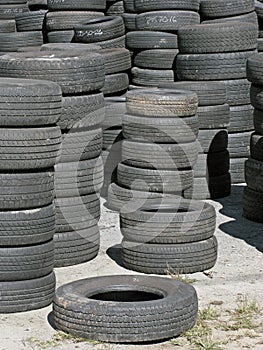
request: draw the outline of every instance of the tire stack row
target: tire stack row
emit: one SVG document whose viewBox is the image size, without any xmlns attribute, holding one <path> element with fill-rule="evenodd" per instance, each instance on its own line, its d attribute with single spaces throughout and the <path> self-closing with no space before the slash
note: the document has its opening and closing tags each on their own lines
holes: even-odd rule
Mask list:
<svg viewBox="0 0 263 350">
<path fill-rule="evenodd" d="M 96 53 L 88 52 L 70 51 L 54 52 L 41 52 L 17 53 L 1 56 L 0 69 L 0 75 L 25 77 L 29 75 L 39 79 L 47 79 L 55 81 L 60 84 L 63 96 L 62 105 L 62 113 L 59 125 L 63 131 L 63 138 L 60 157 L 55 165 L 56 217 L 55 252 L 55 266 L 63 266 L 90 260 L 97 254 L 99 247 L 99 232 L 97 223 L 100 213 L 98 193 L 103 183 L 103 170 L 102 159 L 98 156 L 101 152 L 102 132 L 98 126 L 104 118 L 104 98 L 102 93 L 98 92 L 103 86 L 105 78 L 103 57 Z M 68 129 L 73 127 L 72 131 Z"/>
<path fill-rule="evenodd" d="M 255 55 L 248 59 L 247 66 L 247 73 L 248 79 L 252 82 L 251 91 L 251 102 L 254 107 L 254 125 L 255 131 L 251 136 L 251 152 L 250 157 L 245 164 L 245 178 L 247 185 L 244 190 L 243 201 L 243 215 L 250 220 L 258 222 L 263 222 L 263 147 L 263 54 L 261 53 Z"/>
<path fill-rule="evenodd" d="M 117 184 L 110 184 L 108 202 L 110 207 L 118 210 L 123 207 L 125 203 L 129 206 L 150 202 L 155 199 L 177 195 L 181 196 L 184 191 L 192 186 L 193 176 L 192 168 L 197 159 L 198 149 L 196 141 L 199 123 L 196 114 L 198 100 L 195 93 L 177 90 L 153 89 L 136 89 L 126 93 L 126 102 L 127 112 L 123 118 L 123 135 L 125 139 L 122 144 L 122 160 L 117 169 Z"/>
<path fill-rule="evenodd" d="M 233 183 L 244 182 L 244 162 L 249 152 L 249 141 L 251 133 L 252 123 L 252 106 L 241 99 L 243 92 L 247 95 L 246 70 L 246 62 L 247 58 L 254 54 L 254 50 L 257 46 L 257 28 L 253 23 L 247 22 L 231 22 L 204 24 L 184 28 L 178 31 L 179 49 L 180 53 L 177 56 L 176 67 L 178 76 L 180 80 L 191 80 L 204 81 L 211 80 L 222 81 L 226 84 L 227 92 L 227 98 L 226 103 L 230 105 L 230 123 L 228 128 L 229 134 L 229 139 L 228 148 L 230 155 L 230 170 Z M 239 94 L 238 103 L 232 98 Z"/>
<path fill-rule="evenodd" d="M 198 106 L 197 113 L 199 120 L 199 133 L 198 137 L 199 145 L 199 152 L 197 161 L 194 167 L 194 179 L 193 186 L 184 193 L 184 198 L 205 199 L 209 198 L 214 199 L 224 197 L 229 195 L 231 190 L 231 182 L 229 170 L 229 154 L 227 148 L 228 142 L 227 127 L 229 124 L 229 107 L 226 103 L 226 86 L 221 82 L 204 82 L 193 81 L 189 82 L 176 82 L 169 84 L 161 84 L 160 86 L 166 88 L 190 90 L 196 93 L 198 97 Z"/>
<path fill-rule="evenodd" d="M 61 90 L 59 85 L 48 81 L 0 78 L 0 147 L 1 151 L 0 172 L 0 285 L 1 292 L 0 305 L 0 312 L 5 313 L 26 311 L 41 308 L 48 305 L 52 302 L 55 289 L 54 260 L 54 242 L 53 237 L 55 230 L 54 186 L 54 167 L 61 143 L 61 130 L 55 124 L 61 116 L 62 98 Z"/>
<path fill-rule="evenodd" d="M 177 30 L 186 25 L 196 24 L 200 23 L 200 18 L 198 13 L 199 5 L 199 0 L 169 1 L 154 0 L 150 1 L 134 0 L 132 9 L 136 15 L 134 16 L 135 24 L 135 28 L 127 34 L 126 41 L 127 48 L 131 50 L 133 54 L 133 64 L 131 82 L 132 84 L 142 86 L 157 86 L 163 82 L 172 82 L 176 80 L 174 65 L 175 58 L 178 52 L 177 39 Z"/>
<path fill-rule="evenodd" d="M 48 12 L 46 16 L 46 22 L 45 24 L 47 32 L 48 42 L 53 43 L 67 43 L 71 42 L 74 36 L 74 25 L 83 22 L 99 18 L 104 15 L 104 11 L 106 7 L 106 0 L 90 0 L 86 1 L 80 0 L 73 1 L 69 0 L 61 1 L 51 0 L 47 1 Z"/>
</svg>

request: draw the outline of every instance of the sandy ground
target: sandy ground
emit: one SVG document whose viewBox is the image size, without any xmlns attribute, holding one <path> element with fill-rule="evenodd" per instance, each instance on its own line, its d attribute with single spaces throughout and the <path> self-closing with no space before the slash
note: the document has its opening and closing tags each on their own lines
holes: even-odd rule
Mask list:
<svg viewBox="0 0 263 350">
<path fill-rule="evenodd" d="M 208 274 L 196 273 L 188 276 L 197 280 L 193 284 L 198 294 L 200 309 L 207 307 L 209 303 L 221 305 L 219 310 L 229 310 L 235 308 L 238 296 L 246 296 L 248 300 L 256 300 L 262 308 L 263 270 L 263 262 L 262 258 L 263 246 L 263 225 L 254 223 L 242 218 L 242 186 L 234 186 L 231 196 L 216 202 L 211 201 L 218 213 L 217 218 L 218 227 L 216 233 L 219 245 L 218 259 L 216 265 Z M 135 350 L 139 349 L 146 350 L 194 349 L 195 347 L 185 344 L 177 346 L 171 341 L 160 342 L 142 345 L 98 344 L 90 342 L 75 342 L 67 339 L 55 340 L 56 332 L 52 326 L 51 306 L 40 310 L 24 313 L 6 315 L 0 314 L 0 350 L 48 349 L 69 350 L 75 349 L 84 350 L 94 349 L 103 350 Z M 121 239 L 118 221 L 118 215 L 105 207 L 102 199 L 102 217 L 100 222 L 101 234 L 101 247 L 99 255 L 91 262 L 71 267 L 56 269 L 57 281 L 58 286 L 68 282 L 87 277 L 124 273 L 135 274 L 123 268 L 119 259 L 119 246 Z M 221 349 L 237 350 L 250 348 L 257 350 L 263 350 L 263 341 L 258 334 L 254 337 L 248 337 L 240 333 L 238 339 L 222 346 Z M 226 333 L 216 332 L 226 344 Z M 203 349 L 216 349 L 216 347 L 207 348 Z M 259 313 L 258 318 L 263 317 Z"/>
</svg>

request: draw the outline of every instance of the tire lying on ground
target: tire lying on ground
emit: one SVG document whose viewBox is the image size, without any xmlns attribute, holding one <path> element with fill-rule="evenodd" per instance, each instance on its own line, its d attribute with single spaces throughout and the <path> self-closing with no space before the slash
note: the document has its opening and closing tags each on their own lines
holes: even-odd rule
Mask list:
<svg viewBox="0 0 263 350">
<path fill-rule="evenodd" d="M 101 341 L 116 342 L 142 342 L 173 337 L 192 327 L 195 323 L 197 315 L 197 298 L 195 290 L 191 285 L 171 279 L 148 276 L 133 276 L 121 275 L 119 276 L 110 276 L 98 277 L 81 280 L 62 286 L 56 292 L 53 305 L 54 322 L 57 328 L 73 335 Z"/>
</svg>

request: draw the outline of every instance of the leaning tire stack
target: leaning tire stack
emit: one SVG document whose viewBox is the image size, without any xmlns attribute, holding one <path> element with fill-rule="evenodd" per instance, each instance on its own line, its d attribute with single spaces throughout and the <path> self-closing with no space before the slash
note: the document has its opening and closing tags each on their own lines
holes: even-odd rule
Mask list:
<svg viewBox="0 0 263 350">
<path fill-rule="evenodd" d="M 134 196 L 134 201 L 149 200 L 174 195 L 181 196 L 184 191 L 192 186 L 193 176 L 192 168 L 197 158 L 198 151 L 196 139 L 198 132 L 198 119 L 196 113 L 198 100 L 195 93 L 177 90 L 153 89 L 135 89 L 126 94 L 127 113 L 123 116 L 123 135 L 125 139 L 122 145 L 122 162 L 118 165 L 117 174 L 118 185 L 112 184 L 109 188 L 109 205 L 113 208 L 119 209 Z"/>
<path fill-rule="evenodd" d="M 192 81 L 190 82 L 176 82 L 169 84 L 161 84 L 160 86 L 166 88 L 190 90 L 196 93 L 198 97 L 198 102 L 199 106 L 197 110 L 197 114 L 199 119 L 199 133 L 198 137 L 199 145 L 199 152 L 198 159 L 194 167 L 194 178 L 193 187 L 184 192 L 184 198 L 205 199 L 209 198 L 214 199 L 224 197 L 229 195 L 231 190 L 231 183 L 229 171 L 229 154 L 227 150 L 228 139 L 227 136 L 227 127 L 229 124 L 229 107 L 226 103 L 226 86 L 221 82 L 204 82 Z"/>
<path fill-rule="evenodd" d="M 61 138 L 60 128 L 55 125 L 61 114 L 61 102 L 62 98 L 60 86 L 52 82 L 35 80 L 0 78 L 0 146 L 1 150 L 0 175 L 1 186 L 0 213 L 0 286 L 1 290 L 0 307 L 0 313 L 19 312 L 42 308 L 52 302 L 55 289 L 55 276 L 53 271 L 54 261 L 54 244 L 53 237 L 55 230 L 54 187 L 54 165 L 60 148 Z"/>
<path fill-rule="evenodd" d="M 98 253 L 99 245 L 99 232 L 97 224 L 99 216 L 99 200 L 96 194 L 101 188 L 103 181 L 103 172 L 102 161 L 99 155 L 101 151 L 102 132 L 98 125 L 104 118 L 104 101 L 103 94 L 97 91 L 103 87 L 105 77 L 104 70 L 104 64 L 102 56 L 96 53 L 88 52 L 52 52 L 43 52 L 17 53 L 1 56 L 0 69 L 0 75 L 25 77 L 29 75 L 41 79 L 50 79 L 60 84 L 63 95 L 62 108 L 62 114 L 59 123 L 63 131 L 63 138 L 61 154 L 55 167 L 56 213 L 55 258 L 55 266 L 69 265 L 90 260 Z M 74 126 L 72 132 L 64 132 Z M 6 65 L 10 68 L 5 69 Z"/>
<path fill-rule="evenodd" d="M 263 222 L 263 185 L 262 187 L 263 179 L 263 97 L 263 53 L 250 57 L 247 63 L 247 73 L 248 79 L 252 82 L 251 91 L 251 102 L 254 107 L 254 125 L 255 131 L 251 136 L 251 152 L 250 157 L 245 164 L 245 177 L 247 185 L 244 190 L 243 201 L 243 215 L 250 220 L 258 222 Z"/>
<path fill-rule="evenodd" d="M 177 57 L 177 74 L 180 80 L 213 80 L 224 81 L 227 87 L 227 103 L 237 91 L 242 89 L 243 79 L 246 78 L 246 62 L 247 58 L 254 54 L 254 50 L 257 46 L 257 28 L 253 23 L 245 22 L 224 22 L 220 23 L 203 24 L 184 28 L 178 32 L 179 46 L 179 53 Z M 252 122 L 252 110 L 250 105 L 246 104 L 241 106 L 230 106 L 229 146 L 230 160 L 230 170 L 233 183 L 244 182 L 244 162 L 249 152 L 249 140 L 251 132 Z"/>
</svg>

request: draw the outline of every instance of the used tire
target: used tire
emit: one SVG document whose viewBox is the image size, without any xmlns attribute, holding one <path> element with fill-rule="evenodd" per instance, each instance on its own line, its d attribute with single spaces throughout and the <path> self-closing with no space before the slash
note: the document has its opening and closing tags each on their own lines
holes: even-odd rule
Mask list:
<svg viewBox="0 0 263 350">
<path fill-rule="evenodd" d="M 263 193 L 256 191 L 253 190 L 248 187 L 244 187 L 243 200 L 243 216 L 248 219 L 253 221 L 262 223 L 263 221 Z"/>
<path fill-rule="evenodd" d="M 252 133 L 250 143 L 250 147 L 251 157 L 256 160 L 261 161 L 263 161 L 263 136 L 260 134 Z"/>
<path fill-rule="evenodd" d="M 200 10 L 203 16 L 210 18 L 225 17 L 227 17 L 233 15 L 237 15 L 241 14 L 248 13 L 254 10 L 254 1 L 252 0 L 235 0 L 230 2 L 227 0 L 221 0 L 220 2 L 216 2 L 212 0 L 201 0 L 200 5 Z"/>
<path fill-rule="evenodd" d="M 152 49 L 177 49 L 178 47 L 177 35 L 175 34 L 158 31 L 140 30 L 142 31 L 136 29 L 136 31 L 129 32 L 126 36 L 126 45 L 129 50 Z"/>
<path fill-rule="evenodd" d="M 249 188 L 255 191 L 263 193 L 263 162 L 261 161 L 256 160 L 252 158 L 249 158 L 245 163 L 245 179 L 247 184 Z"/>
</svg>

